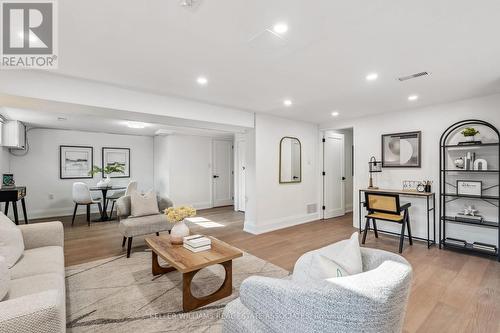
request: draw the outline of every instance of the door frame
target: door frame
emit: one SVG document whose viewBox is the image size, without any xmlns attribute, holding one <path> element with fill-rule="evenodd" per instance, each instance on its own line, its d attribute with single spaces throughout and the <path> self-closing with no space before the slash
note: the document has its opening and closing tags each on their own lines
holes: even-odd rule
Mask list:
<svg viewBox="0 0 500 333">
<path fill-rule="evenodd" d="M 326 133 L 335 130 L 321 129 L 319 135 L 319 145 L 320 165 L 319 163 L 320 170 L 319 181 L 321 185 L 320 196 L 320 215 L 322 220 L 328 219 L 330 218 L 325 218 L 325 209 L 322 208 L 326 206 L 325 203 L 325 177 L 323 173 L 325 166 L 325 141 L 324 141 Z M 343 137 L 344 146 L 342 146 L 342 152 L 344 161 L 342 165 L 342 173 L 344 177 L 347 171 L 345 168 L 345 159 L 346 155 L 345 150 L 345 138 L 344 134 L 337 133 Z M 342 182 L 341 198 L 343 209 L 345 215 L 345 182 Z"/>
<path fill-rule="evenodd" d="M 235 138 L 234 145 L 234 210 L 244 212 L 246 208 L 246 179 L 241 179 L 247 176 L 243 176 L 243 171 L 240 166 L 246 169 L 246 153 L 247 143 L 246 138 L 242 137 L 238 138 Z M 240 159 L 240 154 L 241 146 L 242 144 L 245 149 L 245 159 L 243 163 Z M 242 186 L 241 181 L 245 182 L 244 186 Z M 243 210 L 242 208 L 243 203 Z"/>
<path fill-rule="evenodd" d="M 215 189 L 213 176 L 215 171 L 215 160 L 216 156 L 215 145 L 217 141 L 229 142 L 231 146 L 230 157 L 230 162 L 229 179 L 231 186 L 231 202 L 228 201 L 227 206 L 234 205 L 235 201 L 234 170 L 234 157 L 235 159 L 234 153 L 235 149 L 234 148 L 234 139 L 230 138 L 231 139 L 221 138 L 213 138 L 211 144 L 211 159 L 210 178 L 209 180 L 211 185 L 210 188 L 211 204 L 212 208 L 225 206 L 226 205 L 218 206 L 215 205 Z"/>
</svg>

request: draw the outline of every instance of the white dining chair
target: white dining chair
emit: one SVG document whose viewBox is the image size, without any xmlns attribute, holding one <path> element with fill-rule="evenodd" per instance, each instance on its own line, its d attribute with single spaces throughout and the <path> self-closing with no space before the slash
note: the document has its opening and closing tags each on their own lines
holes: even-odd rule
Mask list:
<svg viewBox="0 0 500 333">
<path fill-rule="evenodd" d="M 72 193 L 73 200 L 75 204 L 72 220 L 72 227 L 76 216 L 77 209 L 79 205 L 86 205 L 86 217 L 89 227 L 90 225 L 90 209 L 92 204 L 97 204 L 99 209 L 100 214 L 102 215 L 102 206 L 99 198 L 93 198 L 87 185 L 87 184 L 81 182 L 77 182 L 73 184 Z"/>
<path fill-rule="evenodd" d="M 138 187 L 138 182 L 136 181 L 130 181 L 125 191 L 118 191 L 114 193 L 106 199 L 113 201 L 112 202 L 112 204 L 110 212 L 110 219 L 112 218 L 114 207 L 117 199 L 118 199 L 123 196 L 129 195 L 133 192 L 137 191 Z"/>
</svg>

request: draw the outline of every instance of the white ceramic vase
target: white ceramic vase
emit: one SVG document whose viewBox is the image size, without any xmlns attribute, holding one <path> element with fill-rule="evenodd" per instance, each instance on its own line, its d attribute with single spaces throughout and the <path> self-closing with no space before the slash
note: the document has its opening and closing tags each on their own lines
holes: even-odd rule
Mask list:
<svg viewBox="0 0 500 333">
<path fill-rule="evenodd" d="M 475 141 L 475 136 L 468 136 L 464 138 L 466 139 L 466 142 L 471 142 Z"/>
<path fill-rule="evenodd" d="M 174 244 L 182 244 L 183 242 L 183 238 L 190 235 L 190 231 L 184 220 L 183 221 L 177 222 L 174 225 L 171 230 L 170 235 L 171 243 Z"/>
</svg>

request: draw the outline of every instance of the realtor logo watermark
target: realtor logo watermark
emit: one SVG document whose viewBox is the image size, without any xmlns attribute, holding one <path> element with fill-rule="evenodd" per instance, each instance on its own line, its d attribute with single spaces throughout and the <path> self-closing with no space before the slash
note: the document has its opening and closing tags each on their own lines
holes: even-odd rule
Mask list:
<svg viewBox="0 0 500 333">
<path fill-rule="evenodd" d="M 58 65 L 57 44 L 57 19 L 56 2 L 53 0 L 33 0 L 28 2 L 7 0 L 0 0 L 1 8 L 2 31 L 1 34 L 2 39 L 1 64 L 1 69 L 56 69 Z"/>
</svg>

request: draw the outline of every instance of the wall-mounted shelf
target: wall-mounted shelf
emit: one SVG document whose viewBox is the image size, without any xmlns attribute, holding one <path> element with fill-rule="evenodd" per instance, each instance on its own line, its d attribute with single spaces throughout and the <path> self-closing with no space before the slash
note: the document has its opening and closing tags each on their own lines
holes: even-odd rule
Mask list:
<svg viewBox="0 0 500 333">
<path fill-rule="evenodd" d="M 447 165 L 453 151 L 474 150 L 474 155 L 485 154 L 489 155 L 491 165 L 500 165 L 500 132 L 491 124 L 484 121 L 472 119 L 458 122 L 450 126 L 442 135 L 440 141 L 440 179 L 439 183 L 440 191 L 439 248 L 457 250 L 492 256 L 496 256 L 498 261 L 500 261 L 500 230 L 498 222 L 485 220 L 481 221 L 470 221 L 458 220 L 453 216 L 449 216 L 455 213 L 456 207 L 449 213 L 447 212 L 449 204 L 454 201 L 466 199 L 471 200 L 483 200 L 491 205 L 496 207 L 496 213 L 497 217 L 492 219 L 500 222 L 500 211 L 499 207 L 500 199 L 500 170 L 472 170 L 452 169 Z M 446 243 L 447 223 L 466 225 L 468 227 L 477 227 L 489 229 L 493 232 L 497 233 L 497 242 L 495 246 L 497 250 L 494 252 L 480 249 L 467 242 L 464 246 Z M 484 183 L 488 181 L 494 185 L 488 187 L 482 191 L 488 190 L 489 195 L 484 194 L 480 196 L 468 195 L 463 195 L 455 193 L 450 193 L 450 186 L 456 188 L 448 178 L 454 174 L 463 177 L 474 174 L 474 180 L 480 180 Z M 449 144 L 455 134 L 465 127 L 481 126 L 487 128 L 497 136 L 489 139 L 493 142 L 466 144 Z M 480 149 L 484 149 L 483 154 Z"/>
</svg>

